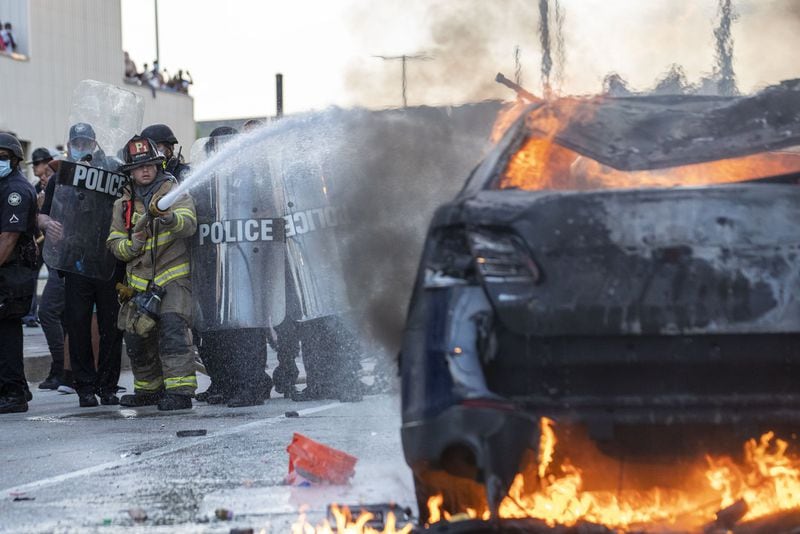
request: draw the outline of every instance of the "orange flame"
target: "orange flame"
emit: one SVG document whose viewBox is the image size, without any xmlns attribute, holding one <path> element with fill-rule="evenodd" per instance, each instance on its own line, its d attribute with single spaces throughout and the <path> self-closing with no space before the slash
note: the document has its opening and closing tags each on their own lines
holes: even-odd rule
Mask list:
<svg viewBox="0 0 800 534">
<path fill-rule="evenodd" d="M 744 443 L 744 461 L 739 465 L 728 457 L 707 457 L 706 486 L 681 490 L 656 487 L 646 491 L 588 491 L 584 489 L 584 481 L 581 470 L 565 460 L 558 468 L 558 475 L 549 472 L 554 458 L 556 439 L 553 420 L 541 419 L 541 429 L 539 463 L 531 472 L 518 474 L 499 509 L 500 518 L 537 518 L 552 526 L 558 525 L 571 526 L 581 521 L 605 525 L 610 528 L 626 529 L 631 527 L 678 526 L 682 528 L 695 528 L 713 521 L 714 513 L 740 500 L 746 502 L 748 511 L 743 520 L 748 521 L 776 513 L 800 508 L 800 459 L 787 455 L 788 443 L 770 432 Z M 442 507 L 443 495 L 435 495 L 428 500 L 430 524 L 443 520 L 456 520 L 460 517 L 488 517 L 488 512 L 479 513 L 470 509 L 451 517 Z M 538 477 L 539 485 L 536 491 L 526 491 L 526 477 Z"/>
<path fill-rule="evenodd" d="M 555 424 L 553 420 L 543 417 L 540 421 L 541 432 L 539 445 L 538 472 L 539 480 L 544 479 L 547 469 L 552 461 L 555 450 L 555 446 L 557 443 L 555 432 L 553 428 Z"/>
<path fill-rule="evenodd" d="M 336 523 L 332 526 L 327 519 L 315 527 L 308 522 L 304 510 L 302 510 L 299 518 L 292 526 L 291 534 L 338 534 L 410 534 L 413 528 L 410 523 L 399 529 L 396 526 L 396 517 L 392 512 L 387 513 L 384 529 L 379 531 L 366 524 L 375 517 L 370 512 L 362 512 L 357 518 L 353 518 L 350 511 L 347 507 L 340 508 L 333 504 L 330 509 Z"/>
<path fill-rule="evenodd" d="M 517 188 L 525 190 L 576 190 L 620 188 L 694 186 L 730 183 L 800 172 L 800 153 L 790 150 L 773 152 L 657 170 L 635 171 L 620 171 L 581 155 L 558 144 L 554 139 L 570 124 L 592 121 L 591 106 L 580 106 L 581 99 L 561 99 L 558 108 L 547 107 L 534 110 L 529 116 L 536 131 L 517 151 L 510 159 L 500 181 L 500 189 Z M 492 139 L 496 140 L 525 109 L 517 103 L 501 112 L 495 124 Z"/>
<path fill-rule="evenodd" d="M 510 126 L 511 126 L 531 103 L 522 99 L 517 99 L 514 103 L 504 105 L 498 114 L 492 129 L 490 140 L 494 143 L 498 143 Z"/>
</svg>

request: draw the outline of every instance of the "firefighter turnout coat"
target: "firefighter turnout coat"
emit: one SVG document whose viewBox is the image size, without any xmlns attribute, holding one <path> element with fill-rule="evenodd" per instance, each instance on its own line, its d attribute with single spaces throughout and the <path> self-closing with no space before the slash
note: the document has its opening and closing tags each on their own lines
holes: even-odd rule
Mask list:
<svg viewBox="0 0 800 534">
<path fill-rule="evenodd" d="M 130 186 L 115 203 L 110 231 L 106 244 L 115 256 L 126 263 L 127 285 L 139 293 L 149 291 L 151 282 L 165 290 L 156 327 L 149 333 L 142 335 L 129 331 L 124 334 L 135 380 L 134 385 L 135 394 L 164 392 L 177 394 L 192 395 L 197 385 L 194 369 L 194 357 L 189 340 L 189 327 L 191 323 L 192 307 L 190 276 L 190 259 L 188 239 L 195 233 L 197 225 L 194 204 L 189 194 L 182 196 L 172 206 L 173 217 L 168 224 L 156 217 L 147 224 L 147 239 L 142 247 L 134 243 L 132 231 L 141 218 L 147 216 L 147 208 L 141 199 L 133 195 Z M 169 174 L 167 179 L 155 192 L 154 197 L 161 197 L 177 185 L 177 181 Z M 124 323 L 122 314 L 134 308 L 123 307 L 120 323 Z"/>
</svg>

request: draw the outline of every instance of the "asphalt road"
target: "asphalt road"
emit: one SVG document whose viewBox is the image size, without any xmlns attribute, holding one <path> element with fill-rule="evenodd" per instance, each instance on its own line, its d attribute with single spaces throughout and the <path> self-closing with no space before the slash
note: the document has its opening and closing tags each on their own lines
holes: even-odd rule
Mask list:
<svg viewBox="0 0 800 534">
<path fill-rule="evenodd" d="M 155 408 L 123 409 L 116 407 L 78 408 L 76 396 L 49 392 L 37 393 L 27 414 L 0 415 L 0 532 L 228 532 L 235 527 L 288 533 L 302 505 L 308 507 L 308 518 L 315 522 L 323 517 L 329 502 L 348 504 L 391 502 L 413 505 L 413 490 L 410 473 L 403 460 L 399 436 L 399 399 L 389 395 L 368 396 L 360 403 L 344 404 L 333 401 L 297 403 L 281 398 L 271 399 L 263 406 L 233 409 L 196 403 L 194 409 L 173 413 L 158 412 Z M 348 486 L 293 487 L 283 483 L 289 461 L 286 449 L 295 431 L 357 457 L 356 474 Z M 206 437 L 177 437 L 176 431 L 206 429 Z M 234 512 L 233 521 L 218 520 L 213 512 L 220 507 Z M 148 519 L 135 523 L 128 511 L 137 507 L 145 512 Z M 130 373 L 124 373 L 120 385 L 132 388 Z M 300 418 L 284 417 L 288 410 L 299 411 Z"/>
</svg>

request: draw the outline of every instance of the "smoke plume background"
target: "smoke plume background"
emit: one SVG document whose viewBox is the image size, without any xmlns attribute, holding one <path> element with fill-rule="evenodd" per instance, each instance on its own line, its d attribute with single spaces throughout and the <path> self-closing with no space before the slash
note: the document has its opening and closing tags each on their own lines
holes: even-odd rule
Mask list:
<svg viewBox="0 0 800 534">
<path fill-rule="evenodd" d="M 539 41 L 539 2 L 535 0 L 408 0 L 400 6 L 383 2 L 355 2 L 350 17 L 351 32 L 366 54 L 350 61 L 344 82 L 349 103 L 370 106 L 397 106 L 400 102 L 400 64 L 372 58 L 369 54 L 397 55 L 425 52 L 435 59 L 408 63 L 408 104 L 447 104 L 510 97 L 508 90 L 492 82 L 495 72 L 502 71 L 510 75 L 514 70 L 514 46 L 521 46 L 522 85 L 540 95 L 543 91 L 540 75 L 542 51 Z M 559 3 L 565 18 L 563 24 L 564 56 L 562 61 L 554 53 L 555 69 L 563 78 L 562 93 L 589 94 L 600 92 L 605 75 L 617 71 L 636 91 L 652 89 L 673 64 L 681 65 L 690 83 L 696 84 L 713 74 L 716 61 L 714 31 L 719 19 L 719 0 L 550 0 L 550 13 Z M 800 76 L 795 50 L 800 49 L 800 3 L 795 0 L 733 0 L 733 8 L 739 17 L 733 22 L 734 68 L 739 89 L 746 93 L 781 80 Z M 551 40 L 559 38 L 551 25 Z"/>
</svg>

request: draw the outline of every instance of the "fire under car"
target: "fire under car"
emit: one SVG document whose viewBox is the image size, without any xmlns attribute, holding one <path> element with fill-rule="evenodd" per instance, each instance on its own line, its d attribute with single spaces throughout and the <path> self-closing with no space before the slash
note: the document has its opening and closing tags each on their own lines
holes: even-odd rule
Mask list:
<svg viewBox="0 0 800 534">
<path fill-rule="evenodd" d="M 542 417 L 587 438 L 609 457 L 665 462 L 699 453 L 723 453 L 765 430 L 796 432 L 800 425 L 800 146 L 800 81 L 788 81 L 750 96 L 724 97 L 695 95 L 565 98 L 534 102 L 520 111 L 497 144 L 471 174 L 457 198 L 437 209 L 429 228 L 408 313 L 401 354 L 403 443 L 406 460 L 413 471 L 422 521 L 427 521 L 430 498 L 441 495 L 443 509 L 455 514 L 470 506 L 496 508 L 526 461 L 536 457 Z"/>
</svg>

